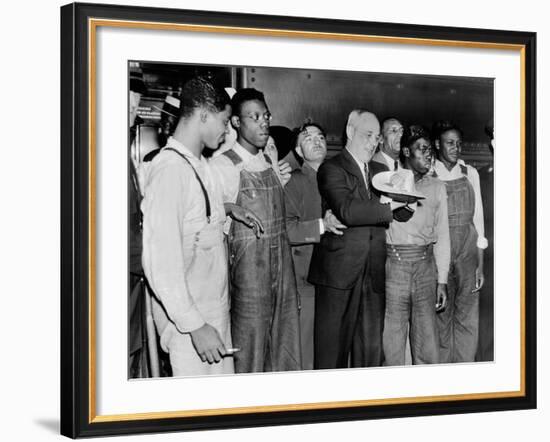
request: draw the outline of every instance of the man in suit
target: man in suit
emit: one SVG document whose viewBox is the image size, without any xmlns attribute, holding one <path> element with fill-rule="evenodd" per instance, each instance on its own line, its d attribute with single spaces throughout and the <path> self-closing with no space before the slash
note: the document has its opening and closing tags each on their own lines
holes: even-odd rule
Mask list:
<svg viewBox="0 0 550 442">
<path fill-rule="evenodd" d="M 375 274 L 369 255 L 370 247 L 375 238 L 384 237 L 384 229 L 393 219 L 393 211 L 402 205 L 393 201 L 387 204 L 381 204 L 378 196 L 372 191 L 370 170 L 368 166 L 380 139 L 380 125 L 375 115 L 365 110 L 358 109 L 350 113 L 346 128 L 347 143 L 340 154 L 324 162 L 319 169 L 317 176 L 324 211 L 330 209 L 341 222 L 348 227 L 342 236 L 327 232 L 314 248 L 308 281 L 316 286 L 315 299 L 314 368 L 319 369 L 347 367 L 351 356 L 351 366 L 379 366 L 382 362 L 382 332 L 384 313 L 384 276 Z"/>
<path fill-rule="evenodd" d="M 317 172 L 327 154 L 327 146 L 325 133 L 322 127 L 315 123 L 310 122 L 303 125 L 299 130 L 297 135 L 295 152 L 303 159 L 303 165 L 293 170 L 290 180 L 285 188 L 286 228 L 292 249 L 292 253 L 297 283 L 297 287 L 301 302 L 300 317 L 300 325 L 302 360 L 302 369 L 313 369 L 313 348 L 315 297 L 315 287 L 307 279 L 314 245 L 320 241 L 321 236 L 328 232 L 341 235 L 345 226 L 339 222 L 330 210 L 323 212 L 320 194 L 317 183 Z"/>
</svg>

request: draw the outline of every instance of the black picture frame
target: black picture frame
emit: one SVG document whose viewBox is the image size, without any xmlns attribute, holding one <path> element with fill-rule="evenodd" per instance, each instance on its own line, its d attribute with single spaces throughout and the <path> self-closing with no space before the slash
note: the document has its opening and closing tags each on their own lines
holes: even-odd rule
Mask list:
<svg viewBox="0 0 550 442">
<path fill-rule="evenodd" d="M 61 298 L 61 434 L 72 438 L 109 435 L 278 425 L 431 415 L 536 408 L 536 247 L 524 247 L 536 243 L 536 33 L 524 32 L 321 19 L 138 7 L 74 3 L 61 7 Z M 89 18 L 157 23 L 179 23 L 261 29 L 271 29 L 319 33 L 347 34 L 490 44 L 517 45 L 523 53 L 524 109 L 524 201 L 523 276 L 522 285 L 524 294 L 523 373 L 523 395 L 516 396 L 430 402 L 279 411 L 207 416 L 98 421 L 93 418 L 93 401 L 90 397 L 90 297 L 90 271 L 94 249 L 89 237 L 91 192 L 89 179 L 90 163 L 88 148 L 91 135 L 89 128 Z"/>
</svg>

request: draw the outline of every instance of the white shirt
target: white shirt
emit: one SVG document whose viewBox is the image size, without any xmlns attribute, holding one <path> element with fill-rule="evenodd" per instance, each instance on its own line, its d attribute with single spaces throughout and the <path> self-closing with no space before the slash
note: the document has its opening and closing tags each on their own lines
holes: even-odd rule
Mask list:
<svg viewBox="0 0 550 442">
<path fill-rule="evenodd" d="M 384 159 L 389 169 L 389 171 L 395 171 L 395 161 L 397 161 L 398 166 L 397 170 L 403 169 L 399 160 L 394 160 L 394 159 L 385 153 L 381 150 L 380 149 L 380 153 Z"/>
<path fill-rule="evenodd" d="M 199 183 L 193 171 L 187 162 L 174 152 L 161 151 L 151 163 L 144 187 L 144 197 L 141 207 L 144 216 L 143 229 L 143 267 L 148 281 L 156 295 L 161 301 L 168 316 L 181 333 L 193 331 L 201 327 L 205 322 L 189 290 L 185 272 L 186 265 L 185 256 L 189 257 L 188 249 L 196 234 L 207 226 L 205 198 Z M 223 224 L 225 217 L 220 184 L 204 156 L 198 159 L 183 145 L 173 138 L 169 138 L 167 145 L 181 153 L 188 159 L 202 180 L 209 196 L 211 208 L 211 224 Z"/>
<path fill-rule="evenodd" d="M 438 178 L 443 181 L 449 181 L 461 178 L 463 174 L 460 166 L 466 166 L 467 170 L 467 177 L 473 187 L 475 198 L 475 205 L 473 219 L 473 223 L 478 234 L 477 245 L 478 248 L 483 249 L 487 248 L 488 244 L 484 231 L 484 218 L 482 201 L 481 197 L 480 182 L 478 171 L 474 167 L 465 164 L 463 160 L 458 160 L 457 164 L 449 171 L 441 161 L 436 160 L 434 168 Z"/>
<path fill-rule="evenodd" d="M 367 189 L 371 188 L 370 187 L 368 183 L 367 178 L 365 171 L 365 165 L 367 166 L 366 168 L 368 172 L 368 164 L 365 163 L 359 159 L 350 151 L 346 148 L 347 152 L 350 154 L 357 164 L 359 168 L 360 169 L 366 185 Z"/>
</svg>

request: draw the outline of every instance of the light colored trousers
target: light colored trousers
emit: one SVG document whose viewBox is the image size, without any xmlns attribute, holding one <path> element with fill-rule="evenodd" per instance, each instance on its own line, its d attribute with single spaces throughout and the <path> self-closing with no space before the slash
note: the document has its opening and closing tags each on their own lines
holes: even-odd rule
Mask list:
<svg viewBox="0 0 550 442">
<path fill-rule="evenodd" d="M 186 278 L 190 292 L 203 318 L 207 323 L 216 328 L 227 349 L 232 347 L 229 314 L 227 253 L 220 226 L 211 225 L 201 231 L 184 244 L 185 253 L 184 257 Z M 153 306 L 153 314 L 160 337 L 160 345 L 169 355 L 172 368 L 173 376 L 192 376 L 229 374 L 234 373 L 234 366 L 233 357 L 229 356 L 225 357 L 218 363 L 210 364 L 201 360 L 194 347 L 189 333 L 180 333 L 175 326 L 168 318 L 161 304 L 155 299 Z"/>
</svg>

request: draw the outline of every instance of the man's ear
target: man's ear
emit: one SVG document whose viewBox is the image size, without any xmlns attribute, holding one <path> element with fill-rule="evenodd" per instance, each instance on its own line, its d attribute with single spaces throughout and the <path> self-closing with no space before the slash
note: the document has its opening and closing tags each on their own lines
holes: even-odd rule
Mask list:
<svg viewBox="0 0 550 442">
<path fill-rule="evenodd" d="M 409 158 L 410 156 L 410 148 L 405 146 L 403 147 L 402 148 L 402 152 L 405 157 Z"/>
<path fill-rule="evenodd" d="M 353 137 L 355 131 L 353 126 L 349 124 L 346 127 L 346 136 L 349 141 L 350 141 L 354 138 Z"/>
<path fill-rule="evenodd" d="M 199 114 L 201 123 L 205 123 L 207 121 L 208 115 L 208 111 L 205 109 L 201 109 Z"/>
<path fill-rule="evenodd" d="M 230 122 L 231 120 L 231 125 L 236 129 L 240 127 L 240 118 L 237 116 L 235 115 L 231 117 Z"/>
<path fill-rule="evenodd" d="M 437 138 L 435 141 L 435 146 L 436 150 L 440 150 L 440 142 Z"/>
</svg>

